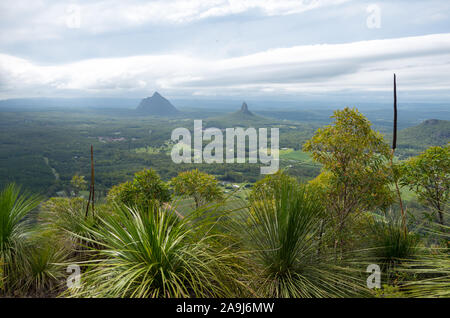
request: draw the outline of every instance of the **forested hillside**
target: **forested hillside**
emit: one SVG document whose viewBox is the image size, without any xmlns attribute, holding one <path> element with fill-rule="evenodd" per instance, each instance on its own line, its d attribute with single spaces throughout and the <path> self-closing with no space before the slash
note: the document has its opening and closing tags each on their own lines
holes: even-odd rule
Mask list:
<svg viewBox="0 0 450 318">
<path fill-rule="evenodd" d="M 170 159 L 171 146 L 169 142 L 171 131 L 177 127 L 193 128 L 193 120 L 206 115 L 194 110 L 184 112 L 184 119 L 178 118 L 145 116 L 116 110 L 70 110 L 4 111 L 0 113 L 0 184 L 4 186 L 10 182 L 15 182 L 34 192 L 50 196 L 60 192 L 67 194 L 70 190 L 70 180 L 76 174 L 89 175 L 89 148 L 92 143 L 95 153 L 97 190 L 102 197 L 111 186 L 130 179 L 134 173 L 145 168 L 154 168 L 166 181 L 183 170 L 197 168 L 217 176 L 221 181 L 236 183 L 254 182 L 261 178 L 258 165 L 244 165 L 240 164 L 224 165 L 175 165 Z M 253 115 L 242 114 L 237 105 L 237 111 L 203 118 L 203 127 L 276 127 L 280 128 L 281 166 L 294 176 L 302 180 L 309 180 L 318 174 L 318 168 L 308 162 L 308 157 L 301 155 L 301 147 L 314 133 L 317 128 L 331 121 L 327 115 L 323 119 L 304 117 L 304 111 L 299 111 L 301 121 L 294 116 L 292 111 L 288 112 L 290 120 L 269 117 L 272 113 L 265 112 L 263 116 L 254 114 L 250 104 L 247 108 Z M 418 154 L 428 147 L 446 144 L 449 140 L 449 121 L 437 120 L 429 120 L 417 126 L 414 125 L 399 132 L 397 155 L 403 158 Z M 392 131 L 391 126 L 373 126 L 385 134 L 387 142 L 390 142 Z"/>
<path fill-rule="evenodd" d="M 414 155 L 432 146 L 440 146 L 445 145 L 450 142 L 450 121 L 446 120 L 429 119 L 420 124 L 420 125 L 403 129 L 399 133 L 399 149 L 403 156 Z"/>
</svg>

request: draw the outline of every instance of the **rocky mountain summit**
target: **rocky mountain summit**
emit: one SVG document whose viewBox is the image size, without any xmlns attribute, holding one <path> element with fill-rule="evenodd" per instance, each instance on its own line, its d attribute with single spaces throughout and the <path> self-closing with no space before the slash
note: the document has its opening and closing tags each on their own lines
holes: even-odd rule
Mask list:
<svg viewBox="0 0 450 318">
<path fill-rule="evenodd" d="M 172 103 L 157 92 L 156 92 L 150 97 L 144 98 L 137 107 L 137 111 L 144 114 L 162 116 L 168 116 L 178 114 L 179 112 Z"/>
</svg>

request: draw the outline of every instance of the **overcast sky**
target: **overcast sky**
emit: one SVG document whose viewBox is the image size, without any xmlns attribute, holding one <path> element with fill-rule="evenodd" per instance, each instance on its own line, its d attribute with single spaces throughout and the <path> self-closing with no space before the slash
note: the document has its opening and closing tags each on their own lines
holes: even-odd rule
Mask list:
<svg viewBox="0 0 450 318">
<path fill-rule="evenodd" d="M 0 99 L 20 97 L 75 97 L 79 96 L 126 97 L 146 97 L 156 90 L 168 97 L 196 98 L 238 96 L 261 98 L 319 96 L 333 96 L 339 94 L 386 94 L 392 90 L 392 73 L 397 73 L 402 93 L 414 100 L 415 96 L 444 101 L 450 101 L 450 0 L 410 1 L 308 0 L 230 0 L 98 1 L 0 0 Z"/>
</svg>

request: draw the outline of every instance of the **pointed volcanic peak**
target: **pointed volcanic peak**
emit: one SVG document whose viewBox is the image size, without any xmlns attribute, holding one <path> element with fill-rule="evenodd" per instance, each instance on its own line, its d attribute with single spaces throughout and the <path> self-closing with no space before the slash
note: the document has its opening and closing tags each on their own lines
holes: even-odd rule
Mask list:
<svg viewBox="0 0 450 318">
<path fill-rule="evenodd" d="M 165 98 L 156 91 L 151 97 L 144 98 L 140 103 L 138 107 L 137 106 L 137 111 L 143 114 L 161 116 L 169 116 L 178 114 L 179 112 L 171 103 L 170 101 Z"/>
<path fill-rule="evenodd" d="M 239 112 L 237 113 L 240 113 L 244 115 L 250 116 L 254 116 L 254 114 L 248 110 L 248 106 L 246 102 L 244 101 Z"/>
<path fill-rule="evenodd" d="M 246 102 L 243 103 L 238 111 L 217 117 L 207 118 L 206 123 L 211 127 L 226 128 L 233 127 L 262 127 L 269 124 L 273 122 L 273 119 L 270 119 L 257 115 L 250 111 Z"/>
<path fill-rule="evenodd" d="M 255 117 L 255 115 L 251 112 L 249 111 L 247 103 L 244 101 L 242 105 L 240 110 L 232 114 L 233 117 L 240 118 L 244 118 Z"/>
</svg>

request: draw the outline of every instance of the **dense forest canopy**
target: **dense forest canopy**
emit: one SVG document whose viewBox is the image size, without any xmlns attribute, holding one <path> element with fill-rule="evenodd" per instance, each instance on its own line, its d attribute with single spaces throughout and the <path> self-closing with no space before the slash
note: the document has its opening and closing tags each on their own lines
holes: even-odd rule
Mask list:
<svg viewBox="0 0 450 318">
<path fill-rule="evenodd" d="M 237 118 L 237 113 L 225 113 L 219 116 L 202 111 L 186 111 L 181 118 L 142 116 L 134 115 L 128 111 L 96 109 L 59 109 L 45 110 L 0 111 L 0 185 L 4 186 L 11 182 L 15 182 L 32 191 L 50 196 L 62 191 L 68 194 L 70 190 L 70 180 L 75 174 L 87 176 L 90 168 L 89 159 L 90 144 L 94 146 L 96 167 L 96 185 L 100 195 L 104 196 L 107 190 L 113 186 L 131 179 L 134 173 L 145 168 L 154 168 L 166 182 L 181 171 L 197 168 L 217 176 L 220 181 L 239 183 L 254 182 L 261 178 L 257 165 L 183 165 L 173 164 L 170 159 L 170 134 L 175 127 L 185 127 L 192 129 L 194 119 L 203 118 L 205 127 L 278 127 L 280 131 L 280 146 L 281 166 L 300 179 L 309 180 L 318 175 L 320 168 L 305 154 L 301 152 L 302 146 L 314 133 L 316 129 L 331 122 L 332 111 L 325 115 L 305 115 L 305 111 L 289 112 L 285 116 L 283 111 L 271 112 L 265 111 L 260 113 L 253 110 L 256 116 Z M 407 126 L 409 128 L 400 129 L 397 156 L 402 159 L 416 155 L 431 146 L 443 145 L 450 141 L 450 122 L 445 120 L 431 120 L 420 123 L 417 118 L 403 119 L 407 113 L 401 112 L 399 128 Z M 374 127 L 385 135 L 386 142 L 390 140 L 392 132 L 391 123 L 391 113 L 381 110 L 377 112 L 369 111 L 369 119 L 374 118 Z"/>
</svg>

